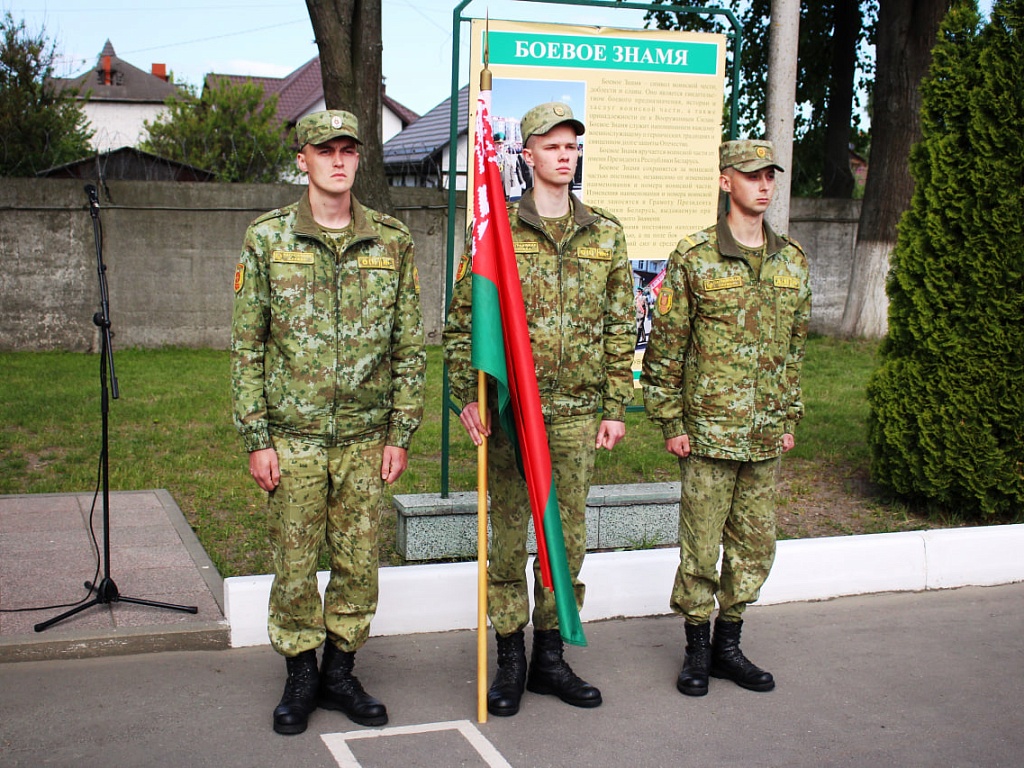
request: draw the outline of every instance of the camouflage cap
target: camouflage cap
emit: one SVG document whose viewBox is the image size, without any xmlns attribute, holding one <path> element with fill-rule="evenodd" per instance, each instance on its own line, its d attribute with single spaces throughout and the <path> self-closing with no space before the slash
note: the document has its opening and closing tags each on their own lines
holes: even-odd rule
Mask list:
<svg viewBox="0 0 1024 768">
<path fill-rule="evenodd" d="M 325 110 L 304 115 L 297 123 L 296 128 L 297 137 L 300 148 L 308 143 L 316 145 L 324 143 L 334 138 L 347 137 L 362 145 L 358 132 L 358 120 L 356 116 L 346 111 L 338 110 Z"/>
<path fill-rule="evenodd" d="M 585 133 L 585 127 L 582 122 L 575 119 L 571 109 L 567 104 L 559 102 L 549 102 L 534 107 L 525 114 L 520 123 L 523 145 L 531 136 L 546 134 L 558 125 L 565 123 L 571 124 L 578 136 Z"/>
<path fill-rule="evenodd" d="M 735 140 L 725 142 L 720 145 L 720 170 L 731 167 L 745 173 L 753 172 L 768 167 L 773 167 L 780 171 L 785 170 L 774 161 L 774 148 L 771 142 L 762 140 Z"/>
</svg>

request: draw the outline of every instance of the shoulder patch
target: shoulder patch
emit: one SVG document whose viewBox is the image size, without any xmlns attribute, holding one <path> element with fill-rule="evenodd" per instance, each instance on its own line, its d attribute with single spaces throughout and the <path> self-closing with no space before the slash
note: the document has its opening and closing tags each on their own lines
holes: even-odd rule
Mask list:
<svg viewBox="0 0 1024 768">
<path fill-rule="evenodd" d="M 255 225 L 272 219 L 284 217 L 286 214 L 285 208 L 278 208 L 267 212 L 258 217 L 252 222 Z"/>
<path fill-rule="evenodd" d="M 405 223 L 398 219 L 385 213 L 377 211 L 372 211 L 372 218 L 377 222 L 390 228 L 395 229 L 409 235 L 410 231 Z"/>
<path fill-rule="evenodd" d="M 787 234 L 783 236 L 783 239 L 798 250 L 806 257 L 806 253 L 802 246 L 793 238 Z"/>
<path fill-rule="evenodd" d="M 707 231 L 700 231 L 689 235 L 680 240 L 677 249 L 680 253 L 685 253 L 703 244 L 709 242 L 710 237 Z"/>
<path fill-rule="evenodd" d="M 589 206 L 594 213 L 608 220 L 621 227 L 621 223 L 615 215 L 608 211 L 597 206 Z"/>
</svg>

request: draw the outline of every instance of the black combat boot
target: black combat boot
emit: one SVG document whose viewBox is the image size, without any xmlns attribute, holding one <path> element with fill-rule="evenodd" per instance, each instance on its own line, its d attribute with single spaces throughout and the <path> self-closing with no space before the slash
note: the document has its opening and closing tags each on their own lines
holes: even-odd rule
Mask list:
<svg viewBox="0 0 1024 768">
<path fill-rule="evenodd" d="M 487 703 L 488 711 L 494 716 L 511 716 L 518 713 L 527 675 L 527 664 L 525 652 L 524 634 L 521 630 L 504 637 L 496 632 L 498 670 L 488 692 Z"/>
<path fill-rule="evenodd" d="M 556 695 L 563 701 L 571 705 L 584 708 L 593 708 L 601 705 L 602 699 L 600 691 L 577 676 L 563 659 L 563 643 L 558 630 L 534 630 L 533 645 L 526 687 L 530 692 Z"/>
<path fill-rule="evenodd" d="M 708 691 L 709 675 L 711 664 L 711 629 L 709 621 L 699 624 L 685 624 L 686 646 L 683 666 L 678 676 L 676 686 L 681 693 L 688 696 L 705 696 Z"/>
<path fill-rule="evenodd" d="M 292 657 L 285 657 L 288 674 L 283 695 L 273 714 L 273 728 L 276 733 L 288 735 L 299 734 L 305 731 L 307 727 L 309 714 L 316 709 L 318 682 L 317 659 L 315 649 L 311 649 Z"/>
<path fill-rule="evenodd" d="M 337 649 L 329 639 L 325 644 L 319 693 L 319 707 L 341 711 L 358 724 L 369 726 L 378 726 L 386 724 L 388 720 L 385 704 L 365 692 L 359 681 L 352 673 L 354 665 L 355 652 L 347 652 Z"/>
<path fill-rule="evenodd" d="M 739 647 L 742 621 L 731 622 L 725 621 L 718 617 L 715 622 L 712 646 L 710 675 L 717 678 L 728 679 L 749 690 L 762 692 L 771 690 L 776 686 L 773 677 L 770 673 L 759 668 L 747 659 Z"/>
</svg>

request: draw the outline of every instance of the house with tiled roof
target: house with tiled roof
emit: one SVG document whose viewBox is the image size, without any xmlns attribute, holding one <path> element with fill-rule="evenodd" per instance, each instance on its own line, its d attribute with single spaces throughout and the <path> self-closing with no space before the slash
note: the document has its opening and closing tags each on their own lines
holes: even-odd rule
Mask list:
<svg viewBox="0 0 1024 768">
<path fill-rule="evenodd" d="M 283 78 L 261 77 L 213 73 L 206 75 L 204 87 L 209 87 L 212 82 L 225 79 L 234 84 L 249 82 L 262 86 L 266 95 L 278 94 L 277 116 L 282 123 L 289 127 L 294 126 L 301 117 L 312 112 L 325 109 L 320 60 L 318 55 Z M 414 112 L 388 96 L 385 91 L 382 101 L 381 139 L 385 142 L 415 122 L 419 116 Z"/>
<path fill-rule="evenodd" d="M 134 147 L 146 137 L 145 121 L 151 122 L 164 112 L 166 99 L 181 92 L 179 87 L 170 82 L 165 64 L 155 62 L 148 72 L 118 58 L 111 42 L 107 40 L 92 69 L 75 78 L 55 78 L 54 83 L 59 90 L 71 90 L 87 101 L 82 108 L 94 133 L 91 142 L 93 148 L 100 152 L 127 146 Z"/>
<path fill-rule="evenodd" d="M 452 100 L 450 97 L 420 118 L 408 128 L 384 143 L 383 148 L 385 171 L 391 186 L 413 186 L 446 188 L 449 171 L 451 135 L 451 116 Z M 465 189 L 466 181 L 468 129 L 468 85 L 458 91 L 456 174 L 456 189 Z"/>
</svg>

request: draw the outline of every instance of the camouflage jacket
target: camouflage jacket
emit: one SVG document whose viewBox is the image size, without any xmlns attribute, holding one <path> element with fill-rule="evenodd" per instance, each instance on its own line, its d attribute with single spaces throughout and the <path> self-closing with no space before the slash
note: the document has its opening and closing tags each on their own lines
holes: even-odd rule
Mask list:
<svg viewBox="0 0 1024 768">
<path fill-rule="evenodd" d="M 561 243 L 555 243 L 546 232 L 530 190 L 516 203 L 509 203 L 508 211 L 519 270 L 543 413 L 546 418 L 596 413 L 603 405 L 605 419 L 624 420 L 626 406 L 632 402 L 633 390 L 631 367 L 636 333 L 631 272 L 622 225 L 610 214 L 598 208 L 588 207 L 572 195 L 573 221 Z M 444 335 L 445 350 L 453 395 L 464 403 L 477 401 L 476 372 L 471 366 L 472 273 L 468 246 L 459 266 Z"/>
<path fill-rule="evenodd" d="M 808 261 L 799 244 L 766 228 L 766 251 L 758 274 L 743 256 L 723 217 L 717 225 L 680 241 L 669 261 L 643 363 L 642 382 L 647 413 L 661 428 L 666 439 L 687 433 L 692 453 L 706 457 L 749 461 L 772 458 L 782 454 L 781 436 L 792 432 L 803 413 L 800 378 L 811 308 Z"/>
<path fill-rule="evenodd" d="M 406 448 L 422 417 L 425 370 L 425 354 L 418 284 L 410 232 L 399 220 L 365 207 L 352 198 L 352 235 L 341 253 L 319 232 L 306 195 L 297 203 L 262 215 L 249 226 L 236 272 L 232 328 L 231 363 L 234 418 L 248 451 L 271 447 L 270 434 L 288 435 L 329 447 L 384 435 L 388 445 Z"/>
</svg>

